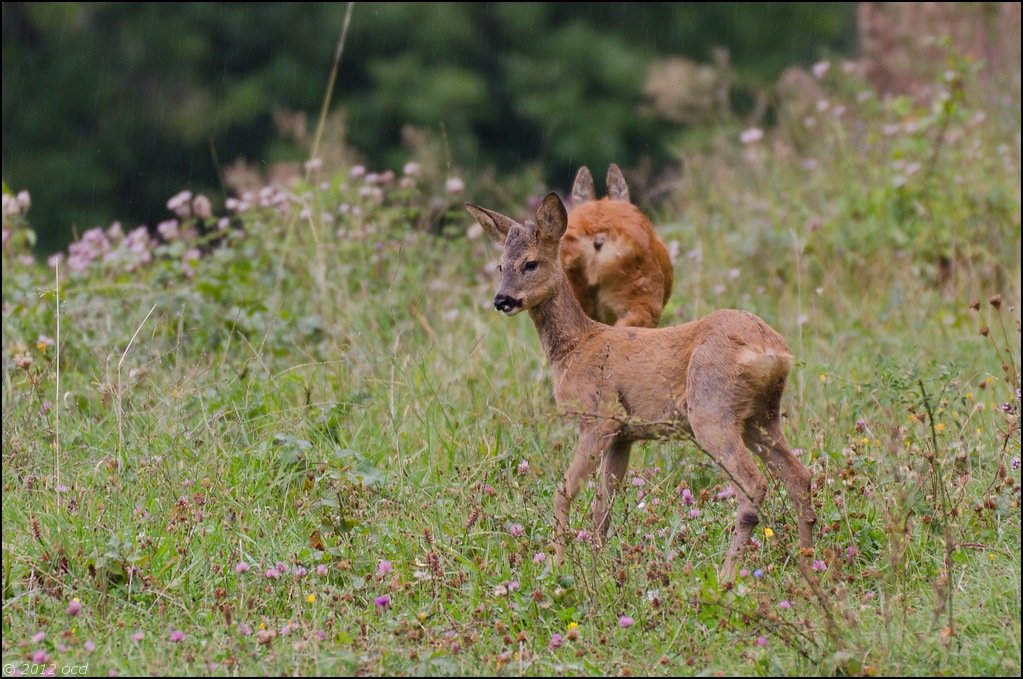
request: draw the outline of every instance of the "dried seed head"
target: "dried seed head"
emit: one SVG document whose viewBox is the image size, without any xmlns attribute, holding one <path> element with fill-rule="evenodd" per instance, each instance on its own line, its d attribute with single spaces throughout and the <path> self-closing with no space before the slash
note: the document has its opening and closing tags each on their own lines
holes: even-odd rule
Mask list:
<svg viewBox="0 0 1023 679">
<path fill-rule="evenodd" d="M 30 519 L 30 525 L 33 536 L 39 541 L 42 541 L 42 533 L 40 524 L 38 518 L 33 515 Z"/>
<path fill-rule="evenodd" d="M 428 546 L 433 546 L 433 537 L 431 532 L 428 528 L 424 528 L 423 536 L 425 541 Z"/>
<path fill-rule="evenodd" d="M 980 306 L 980 300 L 975 300 L 970 301 L 969 306 L 970 308 L 975 310 L 979 310 Z"/>
<path fill-rule="evenodd" d="M 432 551 L 427 554 L 427 562 L 430 569 L 435 578 L 443 578 L 443 571 L 441 567 L 439 554 L 435 551 Z"/>
<path fill-rule="evenodd" d="M 984 326 L 980 329 L 979 334 L 982 336 L 986 337 L 989 335 L 990 331 L 988 327 Z"/>
<path fill-rule="evenodd" d="M 989 304 L 996 309 L 999 309 L 1002 303 L 1002 295 L 996 294 L 989 298 Z"/>
<path fill-rule="evenodd" d="M 996 474 L 996 477 L 1001 480 L 1001 479 L 1005 479 L 1007 474 L 1007 470 L 1004 462 L 999 462 Z"/>
<path fill-rule="evenodd" d="M 480 518 L 481 508 L 478 506 L 473 509 L 468 518 L 466 522 L 466 530 L 471 530 Z"/>
<path fill-rule="evenodd" d="M 17 353 L 14 357 L 15 366 L 19 369 L 28 370 L 31 366 L 33 362 L 33 359 L 31 355 L 27 353 Z"/>
</svg>

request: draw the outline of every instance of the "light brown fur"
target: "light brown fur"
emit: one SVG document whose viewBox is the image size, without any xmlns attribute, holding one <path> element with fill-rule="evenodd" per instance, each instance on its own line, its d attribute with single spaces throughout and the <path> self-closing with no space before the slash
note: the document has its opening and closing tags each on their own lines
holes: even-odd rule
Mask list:
<svg viewBox="0 0 1023 679">
<path fill-rule="evenodd" d="M 563 559 L 570 504 L 586 479 L 599 465 L 600 482 L 593 505 L 595 536 L 602 544 L 610 522 L 610 502 L 628 467 L 632 443 L 687 432 L 713 458 L 735 489 L 738 505 L 735 532 L 721 569 L 722 578 L 733 579 L 738 559 L 759 519 L 758 512 L 768 489 L 753 452 L 782 480 L 796 508 L 800 545 L 806 555 L 812 552 L 812 527 L 816 520 L 810 497 L 810 472 L 793 456 L 780 426 L 780 401 L 793 360 L 782 337 L 757 316 L 740 310 L 719 310 L 697 320 L 667 328 L 608 327 L 589 318 L 577 300 L 558 259 L 558 246 L 567 226 L 565 207 L 553 192 L 542 201 L 535 220 L 520 224 L 501 214 L 467 203 L 467 208 L 491 237 L 505 245 L 501 260 L 502 283 L 493 303 L 508 316 L 528 309 L 553 372 L 555 397 L 561 411 L 577 416 L 578 441 L 574 457 L 555 499 L 558 561 Z"/>
<path fill-rule="evenodd" d="M 573 188 L 573 208 L 568 214 L 568 226 L 560 245 L 559 257 L 577 298 L 587 315 L 594 319 L 611 325 L 657 327 L 663 308 L 671 294 L 674 271 L 667 248 L 653 229 L 650 220 L 630 202 L 627 184 L 618 166 L 612 163 L 607 176 L 608 196 L 596 201 L 592 175 L 585 166 L 578 171 Z"/>
</svg>

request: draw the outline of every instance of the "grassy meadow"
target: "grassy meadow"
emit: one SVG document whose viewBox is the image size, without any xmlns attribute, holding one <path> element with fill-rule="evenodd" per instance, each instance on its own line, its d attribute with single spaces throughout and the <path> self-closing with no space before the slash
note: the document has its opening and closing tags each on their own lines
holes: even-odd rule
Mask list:
<svg viewBox="0 0 1023 679">
<path fill-rule="evenodd" d="M 83 232 L 68 252 L 45 263 L 31 256 L 31 197 L 5 185 L 3 233 L 3 674 L 672 675 L 1020 675 L 1020 109 L 979 106 L 968 71 L 950 71 L 929 102 L 879 101 L 836 65 L 818 70 L 820 98 L 763 131 L 735 124 L 679 144 L 679 171 L 650 216 L 673 253 L 677 281 L 661 325 L 683 322 L 722 307 L 748 308 L 783 333 L 797 359 L 784 400 L 785 435 L 814 474 L 818 516 L 812 578 L 796 568 L 793 508 L 774 482 L 737 584 L 715 579 L 734 520 L 735 498 L 706 455 L 688 441 L 637 444 L 604 550 L 593 549 L 587 488 L 573 506 L 572 539 L 564 567 L 553 565 L 553 499 L 571 454 L 572 426 L 554 408 L 548 369 L 528 314 L 507 319 L 493 309 L 498 252 L 462 209 L 466 199 L 523 218 L 525 205 L 455 167 L 431 180 L 417 162 L 395 170 L 309 163 L 296 185 L 263 187 L 218 206 L 184 191 L 168 200 L 167 220 L 150 232 L 116 224 Z"/>
</svg>

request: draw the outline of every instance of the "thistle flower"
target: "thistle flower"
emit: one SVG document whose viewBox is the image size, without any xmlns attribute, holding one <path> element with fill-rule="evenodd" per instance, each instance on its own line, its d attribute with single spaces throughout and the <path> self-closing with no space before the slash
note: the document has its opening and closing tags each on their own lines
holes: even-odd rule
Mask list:
<svg viewBox="0 0 1023 679">
<path fill-rule="evenodd" d="M 183 190 L 168 200 L 166 205 L 168 209 L 177 214 L 183 219 L 188 219 L 191 215 L 191 210 L 190 205 L 193 195 L 189 190 Z"/>
<path fill-rule="evenodd" d="M 196 196 L 192 202 L 192 209 L 196 217 L 202 219 L 210 219 L 212 216 L 212 206 L 210 200 L 204 195 L 201 194 Z"/>
<path fill-rule="evenodd" d="M 763 139 L 764 133 L 760 128 L 753 127 L 745 130 L 740 134 L 740 139 L 741 143 L 748 145 L 759 141 Z"/>
</svg>

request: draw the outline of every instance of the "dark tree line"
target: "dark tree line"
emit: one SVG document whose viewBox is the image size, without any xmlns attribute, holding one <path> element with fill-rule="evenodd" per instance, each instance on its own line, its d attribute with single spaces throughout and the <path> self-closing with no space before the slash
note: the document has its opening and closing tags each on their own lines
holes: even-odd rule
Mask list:
<svg viewBox="0 0 1023 679">
<path fill-rule="evenodd" d="M 331 108 L 344 116 L 345 143 L 362 154 L 372 169 L 398 169 L 408 156 L 407 125 L 441 137 L 453 163 L 472 171 L 491 167 L 504 174 L 529 164 L 541 167 L 548 181 L 564 183 L 582 162 L 598 167 L 670 161 L 672 141 L 685 123 L 648 107 L 647 77 L 651 62 L 676 55 L 709 65 L 719 46 L 727 50 L 735 108 L 752 105 L 747 93 L 772 81 L 785 66 L 810 63 L 827 53 L 851 53 L 855 34 L 853 3 L 553 3 L 356 3 Z M 165 200 L 182 188 L 224 194 L 219 168 L 241 157 L 257 163 L 301 158 L 306 151 L 279 134 L 274 111 L 300 111 L 315 125 L 348 3 L 41 3 L 3 2 L 3 178 L 12 189 L 29 189 L 34 199 L 30 217 L 44 252 L 63 247 L 74 232 L 115 220 L 152 225 L 167 216 Z"/>
</svg>

